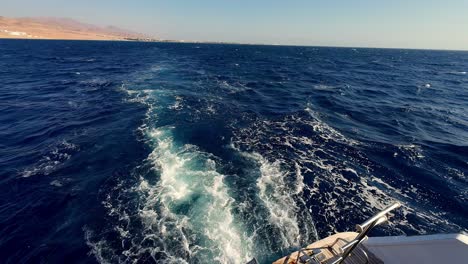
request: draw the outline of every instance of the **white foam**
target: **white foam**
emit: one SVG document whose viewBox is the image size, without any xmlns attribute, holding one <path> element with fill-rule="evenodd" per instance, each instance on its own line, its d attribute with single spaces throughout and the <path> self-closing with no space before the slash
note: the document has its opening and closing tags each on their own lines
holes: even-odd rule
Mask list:
<svg viewBox="0 0 468 264">
<path fill-rule="evenodd" d="M 313 86 L 316 90 L 334 90 L 335 88 L 335 87 L 327 85 L 322 84 L 318 84 Z"/>
<path fill-rule="evenodd" d="M 40 174 L 48 175 L 57 170 L 60 166 L 62 164 L 71 158 L 74 153 L 80 149 L 77 145 L 70 143 L 66 141 L 62 141 L 50 147 L 50 148 L 36 163 L 29 167 L 21 171 L 20 176 L 23 177 L 28 177 Z"/>
<path fill-rule="evenodd" d="M 57 187 L 62 187 L 63 185 L 63 183 L 62 182 L 58 180 L 53 180 L 55 181 L 50 182 L 50 185 Z"/>
<path fill-rule="evenodd" d="M 424 156 L 422 148 L 420 146 L 413 144 L 400 144 L 402 145 L 397 145 L 397 146 L 402 153 L 406 154 L 411 161 L 415 162 L 419 159 L 422 159 L 426 156 Z"/>
<path fill-rule="evenodd" d="M 179 229 L 177 233 L 181 236 L 185 250 L 192 258 L 207 261 L 207 255 L 198 256 L 197 254 L 206 254 L 201 251 L 197 251 L 196 247 L 205 247 L 213 258 L 221 263 L 239 263 L 246 262 L 250 256 L 251 246 L 248 239 L 244 236 L 231 211 L 234 200 L 228 195 L 228 189 L 224 183 L 224 176 L 216 171 L 216 163 L 210 154 L 202 152 L 192 145 L 177 145 L 174 141 L 172 134 L 172 128 L 165 127 L 150 130 L 148 135 L 154 142 L 154 150 L 149 157 L 154 166 L 160 173 L 160 181 L 155 185 L 150 184 L 143 178 L 138 189 L 146 196 L 144 206 L 140 214 L 148 229 L 156 224 L 161 235 L 167 239 L 171 239 L 174 234 L 174 225 Z M 200 237 L 206 237 L 200 244 L 195 243 L 185 230 L 189 230 Z M 191 207 L 186 215 L 177 211 L 180 205 Z M 161 206 L 159 216 L 153 209 L 157 203 Z"/>
<path fill-rule="evenodd" d="M 176 96 L 175 99 L 176 99 L 173 105 L 169 106 L 169 108 L 177 111 L 181 110 L 183 107 L 183 101 L 182 97 L 178 96 Z"/>
<path fill-rule="evenodd" d="M 102 264 L 107 264 L 109 263 L 104 256 L 104 251 L 108 248 L 105 241 L 101 240 L 97 242 L 93 242 L 91 238 L 94 235 L 93 232 L 85 227 L 84 230 L 86 244 L 90 247 L 91 251 L 90 253 L 94 255 L 97 261 Z"/>
<path fill-rule="evenodd" d="M 302 192 L 303 185 L 302 180 L 302 174 L 296 171 L 297 179 L 296 189 L 291 187 L 286 181 L 286 173 L 282 171 L 280 161 L 270 162 L 258 153 L 250 153 L 242 152 L 243 155 L 256 161 L 260 167 L 260 176 L 257 180 L 256 184 L 259 191 L 258 196 L 269 213 L 269 222 L 273 225 L 280 231 L 280 239 L 282 249 L 294 246 L 298 246 L 301 239 L 301 234 L 296 213 L 299 209 L 293 195 Z"/>
<path fill-rule="evenodd" d="M 320 204 L 316 213 L 322 218 L 320 229 L 330 233 L 342 231 L 336 229 L 338 225 L 349 224 L 343 217 L 343 211 L 352 213 L 356 211 L 371 215 L 394 201 L 412 204 L 413 209 L 405 207 L 402 221 L 412 222 L 405 227 L 420 233 L 435 227 L 439 224 L 453 228 L 458 225 L 449 222 L 436 210 L 430 211 L 417 205 L 425 204 L 425 198 L 420 196 L 418 187 L 408 184 L 408 187 L 393 187 L 397 186 L 406 186 L 406 182 L 385 182 L 384 178 L 375 175 L 375 167 L 372 162 L 354 146 L 365 144 L 348 138 L 317 118 L 317 114 L 309 108 L 305 110 L 311 114 L 311 119 L 294 116 L 288 116 L 281 120 L 256 122 L 250 127 L 241 129 L 234 135 L 233 144 L 253 152 L 261 152 L 262 157 L 269 157 L 270 166 L 277 167 L 278 163 L 287 165 L 283 175 L 299 171 L 301 175 L 297 174 L 296 178 L 300 178 L 303 174 L 313 178 L 309 180 L 314 182 L 301 188 L 311 193 L 308 202 L 314 201 Z M 419 146 L 412 144 L 398 146 L 399 150 L 395 152 L 397 156 L 403 156 L 413 162 L 420 162 L 424 157 L 424 152 Z M 260 185 L 267 189 L 269 185 L 275 182 L 280 186 L 284 183 L 275 179 L 270 169 L 270 176 L 261 180 Z M 302 135 L 302 130 L 297 131 L 293 129 L 309 124 L 316 133 L 306 137 Z M 391 230 L 404 232 L 395 222 Z M 414 214 L 415 210 L 424 212 L 424 214 Z M 411 217 L 417 217 L 418 221 L 410 221 Z M 273 198 L 264 198 L 268 204 Z M 399 177 L 398 181 L 404 180 L 404 177 Z"/>
<path fill-rule="evenodd" d="M 239 82 L 233 83 L 228 83 L 228 82 L 224 80 L 222 81 L 217 81 L 220 88 L 224 89 L 229 93 L 236 93 L 243 92 L 247 90 L 249 90 L 249 88 L 245 86 L 245 84 Z"/>
<path fill-rule="evenodd" d="M 304 110 L 309 113 L 313 119 L 314 120 L 308 121 L 302 121 L 309 124 L 313 127 L 314 131 L 318 132 L 320 137 L 321 137 L 325 140 L 332 140 L 352 145 L 356 145 L 359 143 L 356 141 L 348 138 L 333 128 L 331 127 L 320 119 L 319 118 L 317 113 L 309 107 L 308 107 Z"/>
<path fill-rule="evenodd" d="M 456 71 L 454 72 L 450 72 L 450 74 L 459 75 L 465 75 L 468 73 L 465 71 Z"/>
</svg>

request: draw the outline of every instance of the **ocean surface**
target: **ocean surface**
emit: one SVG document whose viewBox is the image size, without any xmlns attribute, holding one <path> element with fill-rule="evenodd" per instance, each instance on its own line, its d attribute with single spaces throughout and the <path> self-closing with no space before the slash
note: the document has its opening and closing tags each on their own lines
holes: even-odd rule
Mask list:
<svg viewBox="0 0 468 264">
<path fill-rule="evenodd" d="M 468 231 L 468 52 L 416 50 L 161 43 L 0 40 L 0 259 L 6 263 L 244 263 L 255 256 L 261 263 L 267 263 L 315 240 L 340 231 L 354 230 L 354 226 L 395 200 L 405 206 L 395 213 L 389 224 L 373 231 L 373 235 L 409 235 Z"/>
</svg>

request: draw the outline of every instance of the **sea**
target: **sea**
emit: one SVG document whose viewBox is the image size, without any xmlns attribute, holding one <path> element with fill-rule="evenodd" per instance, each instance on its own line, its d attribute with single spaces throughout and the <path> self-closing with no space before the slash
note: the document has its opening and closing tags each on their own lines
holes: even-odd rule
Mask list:
<svg viewBox="0 0 468 264">
<path fill-rule="evenodd" d="M 214 44 L 28 40 L 0 40 L 0 258 L 2 263 L 243 263 L 255 257 L 259 263 L 269 263 L 316 240 L 338 232 L 355 231 L 355 226 L 395 201 L 404 205 L 392 214 L 388 223 L 372 231 L 371 236 L 408 235 L 468 232 L 468 52 L 458 51 Z"/>
</svg>

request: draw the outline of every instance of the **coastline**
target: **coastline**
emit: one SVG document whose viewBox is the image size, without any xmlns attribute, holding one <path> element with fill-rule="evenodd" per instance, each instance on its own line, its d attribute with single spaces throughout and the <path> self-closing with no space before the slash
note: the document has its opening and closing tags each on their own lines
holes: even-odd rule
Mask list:
<svg viewBox="0 0 468 264">
<path fill-rule="evenodd" d="M 155 39 L 147 35 L 113 26 L 100 26 L 84 23 L 68 18 L 45 18 L 41 17 L 33 18 L 11 18 L 0 16 L 0 39 L 17 39 L 68 40 L 94 40 L 111 41 L 115 40 L 119 41 L 128 40 L 149 41 Z"/>
</svg>

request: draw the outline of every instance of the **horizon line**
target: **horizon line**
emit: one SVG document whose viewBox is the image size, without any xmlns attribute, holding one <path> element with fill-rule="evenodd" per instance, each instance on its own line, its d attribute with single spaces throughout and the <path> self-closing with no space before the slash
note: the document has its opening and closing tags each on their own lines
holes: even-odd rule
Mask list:
<svg viewBox="0 0 468 264">
<path fill-rule="evenodd" d="M 406 50 L 412 50 L 435 51 L 445 51 L 464 52 L 468 52 L 468 48 L 466 49 L 455 49 L 437 48 L 433 48 L 395 47 L 387 47 L 365 46 L 345 46 L 325 45 L 303 44 L 287 44 L 265 43 L 249 43 L 239 42 L 217 41 L 206 41 L 184 40 L 164 39 L 140 40 L 120 40 L 116 39 L 112 40 L 104 40 L 68 39 L 50 39 L 42 38 L 44 39 L 37 38 L 33 39 L 25 38 L 1 38 L 0 36 L 0 40 L 10 40 L 17 41 L 15 40 L 38 41 L 76 41 L 91 42 L 95 41 L 100 42 L 124 42 L 147 43 L 167 43 L 190 44 L 199 44 L 222 45 L 240 45 L 263 46 L 292 47 L 324 48 L 338 48 L 361 49 L 383 49 Z"/>
</svg>

